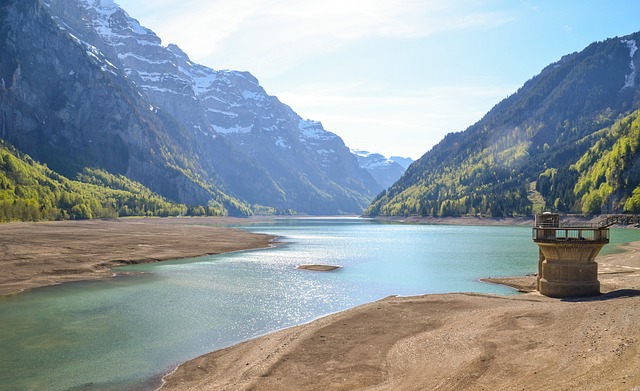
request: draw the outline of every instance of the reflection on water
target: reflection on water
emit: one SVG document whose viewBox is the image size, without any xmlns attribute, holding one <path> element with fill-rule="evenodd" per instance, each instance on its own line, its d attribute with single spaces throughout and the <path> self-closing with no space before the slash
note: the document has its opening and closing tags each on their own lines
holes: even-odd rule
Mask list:
<svg viewBox="0 0 640 391">
<path fill-rule="evenodd" d="M 153 388 L 159 374 L 166 372 L 179 363 L 204 353 L 285 327 L 309 321 L 320 316 L 391 295 L 406 295 L 461 291 L 514 294 L 509 288 L 477 282 L 479 277 L 517 275 L 535 272 L 537 265 L 537 249 L 531 240 L 531 229 L 526 227 L 489 227 L 382 225 L 359 219 L 293 219 L 248 226 L 248 230 L 276 234 L 284 244 L 270 249 L 119 268 L 125 275 L 108 280 L 73 283 L 40 289 L 28 293 L 0 298 L 0 390 L 136 390 Z M 296 270 L 298 264 L 336 264 L 343 268 L 325 273 Z M 621 241 L 640 240 L 638 231 L 616 230 L 611 239 Z"/>
</svg>

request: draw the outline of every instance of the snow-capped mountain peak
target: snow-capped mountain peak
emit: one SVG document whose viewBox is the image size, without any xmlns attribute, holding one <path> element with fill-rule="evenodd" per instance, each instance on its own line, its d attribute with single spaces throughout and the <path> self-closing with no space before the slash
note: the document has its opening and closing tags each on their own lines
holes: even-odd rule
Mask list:
<svg viewBox="0 0 640 391">
<path fill-rule="evenodd" d="M 367 151 L 356 149 L 352 149 L 351 151 L 357 158 L 360 166 L 370 172 L 371 174 L 383 187 L 388 188 L 400 178 L 406 169 L 407 168 L 397 162 L 378 153 L 372 153 Z"/>
<path fill-rule="evenodd" d="M 90 21 L 91 25 L 95 31 L 107 40 L 116 40 L 119 38 L 135 35 L 146 38 L 152 44 L 161 44 L 160 39 L 150 30 L 142 26 L 136 19 L 132 18 L 112 0 L 79 0 L 80 4 L 85 6 L 88 11 L 93 10 L 96 14 Z"/>
<path fill-rule="evenodd" d="M 211 175 L 234 194 L 255 204 L 272 205 L 305 211 L 309 213 L 351 211 L 359 212 L 381 188 L 372 177 L 358 166 L 357 161 L 337 135 L 324 129 L 321 122 L 303 119 L 288 106 L 268 94 L 251 73 L 229 70 L 216 70 L 194 62 L 176 45 L 163 46 L 161 39 L 130 16 L 112 0 L 45 0 L 59 25 L 104 55 L 105 59 L 121 70 L 157 111 L 171 116 L 176 122 L 175 131 L 185 143 L 196 140 L 197 155 L 205 161 L 197 163 L 217 173 Z M 241 179 L 246 174 L 228 165 L 230 161 L 245 164 L 251 169 L 259 171 L 264 177 L 261 182 L 254 179 Z M 331 208 L 326 208 L 326 202 L 334 203 Z M 232 157 L 233 153 L 244 155 Z M 272 197 L 280 198 L 276 203 Z"/>
<path fill-rule="evenodd" d="M 361 167 L 369 169 L 388 166 L 394 163 L 393 161 L 389 159 L 378 153 L 373 153 L 366 151 L 355 149 L 351 149 L 351 152 L 358 157 L 361 161 Z"/>
</svg>

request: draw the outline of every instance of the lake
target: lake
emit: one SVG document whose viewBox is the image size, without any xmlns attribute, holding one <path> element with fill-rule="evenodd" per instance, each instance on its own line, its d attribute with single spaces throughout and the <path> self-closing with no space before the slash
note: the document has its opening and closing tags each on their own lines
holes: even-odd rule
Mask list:
<svg viewBox="0 0 640 391">
<path fill-rule="evenodd" d="M 319 317 L 391 295 L 412 295 L 453 292 L 477 292 L 505 295 L 517 294 L 511 288 L 479 282 L 478 278 L 520 275 L 536 272 L 538 251 L 531 239 L 531 227 L 460 226 L 383 224 L 356 218 L 300 218 L 275 220 L 243 225 L 246 230 L 277 235 L 280 242 L 275 248 L 118 268 L 119 276 L 108 280 L 71 283 L 0 298 L 0 390 L 148 390 L 159 386 L 159 376 L 187 359 L 283 328 L 307 322 Z M 611 233 L 612 244 L 640 240 L 640 231 L 617 229 Z M 342 266 L 332 272 L 315 272 L 295 269 L 302 264 L 325 264 Z M 612 252 L 616 247 L 610 245 L 606 249 Z"/>
</svg>

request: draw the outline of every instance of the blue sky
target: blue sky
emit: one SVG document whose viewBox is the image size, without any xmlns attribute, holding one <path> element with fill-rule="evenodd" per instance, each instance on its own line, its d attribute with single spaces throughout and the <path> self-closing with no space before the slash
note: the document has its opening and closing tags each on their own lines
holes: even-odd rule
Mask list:
<svg viewBox="0 0 640 391">
<path fill-rule="evenodd" d="M 521 0 L 157 0 L 150 2 L 135 0 L 114 0 L 133 17 L 156 32 L 164 44 L 177 43 L 195 62 L 214 68 L 250 71 L 270 95 L 276 96 L 303 117 L 321 121 L 326 129 L 340 135 L 349 147 L 378 152 L 386 156 L 397 155 L 418 158 L 450 132 L 463 130 L 477 121 L 498 102 L 516 91 L 523 83 L 566 54 L 581 50 L 592 42 L 640 31 L 640 1 L 632 0 Z"/>
</svg>

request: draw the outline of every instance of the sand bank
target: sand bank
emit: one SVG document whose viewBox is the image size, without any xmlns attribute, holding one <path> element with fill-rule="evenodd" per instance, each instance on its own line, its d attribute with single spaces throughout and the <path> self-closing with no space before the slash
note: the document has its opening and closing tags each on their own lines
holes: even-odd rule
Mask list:
<svg viewBox="0 0 640 391">
<path fill-rule="evenodd" d="M 33 288 L 72 281 L 111 277 L 111 267 L 125 264 L 140 263 L 183 258 L 270 246 L 273 236 L 253 234 L 242 231 L 209 226 L 205 224 L 220 224 L 221 219 L 211 218 L 134 218 L 104 221 L 98 220 L 0 224 L 0 294 L 10 294 Z"/>
<path fill-rule="evenodd" d="M 542 297 L 535 292 L 511 297 L 470 294 L 452 294 L 402 298 L 392 297 L 319 319 L 311 323 L 284 330 L 197 358 L 182 365 L 166 379 L 165 389 L 176 390 L 524 390 L 640 390 L 640 266 L 640 243 L 627 245 L 625 253 L 598 258 L 603 295 L 589 300 L 559 300 Z M 112 221 L 86 221 L 38 223 L 16 223 L 0 225 L 0 293 L 5 294 L 36 287 L 70 281 L 111 276 L 111 266 L 130 263 L 155 261 L 269 246 L 272 237 L 201 225 L 220 223 L 218 219 L 188 219 L 127 219 Z M 494 280 L 514 286 L 525 292 L 536 282 L 534 276 Z"/>
<path fill-rule="evenodd" d="M 305 265 L 300 265 L 296 268 L 302 270 L 316 271 L 323 272 L 332 271 L 340 268 L 340 266 L 331 265 L 309 264 L 303 264 Z"/>
<path fill-rule="evenodd" d="M 627 253 L 598 257 L 603 296 L 579 300 L 561 300 L 546 298 L 534 292 L 510 297 L 473 294 L 449 294 L 402 298 L 392 297 L 319 319 L 311 323 L 284 330 L 197 358 L 182 365 L 165 379 L 164 390 L 372 390 L 640 390 L 640 243 L 627 245 Z M 536 282 L 533 276 L 504 281 L 525 290 Z"/>
</svg>

